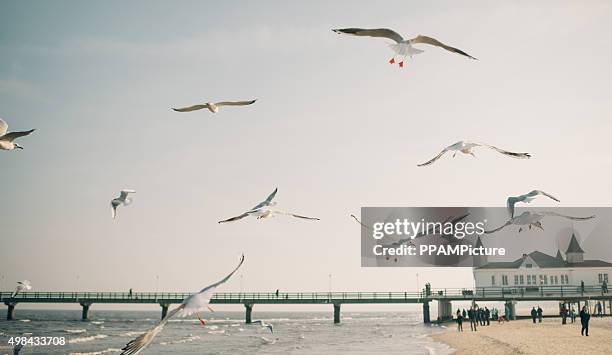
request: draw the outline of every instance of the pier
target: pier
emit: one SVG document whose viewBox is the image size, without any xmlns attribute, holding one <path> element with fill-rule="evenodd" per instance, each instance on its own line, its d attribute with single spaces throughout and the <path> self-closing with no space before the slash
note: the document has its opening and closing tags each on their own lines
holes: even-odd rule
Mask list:
<svg viewBox="0 0 612 355">
<path fill-rule="evenodd" d="M 554 301 L 562 303 L 579 305 L 587 302 L 600 301 L 603 306 L 603 314 L 612 315 L 612 295 L 602 290 L 600 286 L 541 286 L 537 287 L 489 287 L 473 289 L 425 289 L 419 292 L 304 292 L 258 293 L 254 292 L 226 293 L 215 293 L 211 299 L 210 304 L 234 304 L 243 305 L 245 309 L 245 323 L 251 323 L 253 309 L 256 304 L 327 304 L 332 306 L 334 323 L 341 323 L 341 305 L 346 304 L 422 304 L 423 323 L 430 323 L 430 302 L 436 302 L 438 309 L 438 320 L 447 320 L 453 317 L 452 301 L 491 302 L 503 302 L 510 306 L 512 319 L 516 317 L 515 306 L 517 302 L 528 301 Z M 0 292 L 0 301 L 7 306 L 7 320 L 15 319 L 16 306 L 21 303 L 52 303 L 56 304 L 75 303 L 82 307 L 82 320 L 89 320 L 90 307 L 94 304 L 158 304 L 161 308 L 161 318 L 165 317 L 171 304 L 179 304 L 192 293 L 144 292 L 28 292 L 20 293 L 13 298 L 10 292 Z"/>
</svg>

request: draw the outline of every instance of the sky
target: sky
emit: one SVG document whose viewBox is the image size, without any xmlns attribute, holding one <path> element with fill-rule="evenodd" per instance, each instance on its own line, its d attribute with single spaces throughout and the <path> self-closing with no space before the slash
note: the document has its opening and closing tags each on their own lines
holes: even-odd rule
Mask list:
<svg viewBox="0 0 612 355">
<path fill-rule="evenodd" d="M 434 287 L 470 287 L 473 282 L 470 268 L 360 268 L 360 227 L 348 216 L 364 206 L 503 206 L 507 197 L 539 188 L 560 198 L 563 206 L 608 206 L 612 197 L 609 135 L 612 130 L 609 90 L 612 77 L 611 3 L 603 1 L 505 1 L 400 1 L 380 3 L 366 1 L 252 2 L 163 1 L 49 2 L 4 1 L 0 5 L 0 115 L 12 130 L 37 129 L 32 135 L 19 139 L 24 151 L 0 152 L 2 199 L 0 206 L 0 289 L 12 288 L 16 281 L 29 278 L 35 290 L 124 291 L 194 291 L 225 276 L 244 252 L 247 260 L 238 274 L 218 291 L 328 291 L 330 282 L 334 291 L 412 291 L 427 281 Z M 424 34 L 462 49 L 480 59 L 476 62 L 435 47 L 420 46 L 427 51 L 407 61 L 403 69 L 387 64 L 392 53 L 384 39 L 339 36 L 330 29 L 347 27 L 390 27 L 407 37 Z M 416 167 L 461 138 L 482 141 L 510 150 L 531 152 L 531 160 L 514 160 L 487 150 L 476 150 L 477 160 L 469 156 L 445 157 L 430 167 Z M 261 221 L 246 219 L 229 225 L 216 222 L 241 213 L 264 199 L 277 186 L 279 209 L 322 218 L 317 222 L 283 218 Z M 211 112 L 175 113 L 169 108 L 210 101 L 258 98 L 253 106 Z M 110 201 L 124 188 L 136 189 L 133 205 L 119 210 L 117 220 L 110 219 Z M 537 206 L 553 206 L 545 198 Z"/>
</svg>

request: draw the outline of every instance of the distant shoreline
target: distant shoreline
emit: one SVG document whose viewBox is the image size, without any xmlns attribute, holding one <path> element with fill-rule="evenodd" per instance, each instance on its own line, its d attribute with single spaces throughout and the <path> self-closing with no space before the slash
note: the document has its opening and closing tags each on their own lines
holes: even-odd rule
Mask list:
<svg viewBox="0 0 612 355">
<path fill-rule="evenodd" d="M 492 321 L 490 326 L 479 326 L 476 332 L 471 332 L 469 321 L 463 323 L 464 332 L 458 332 L 456 323 L 447 323 L 448 328 L 445 332 L 432 335 L 433 340 L 447 345 L 455 350 L 455 355 L 481 354 L 493 355 L 502 354 L 612 354 L 612 318 L 608 317 L 601 318 L 591 317 L 589 337 L 581 336 L 581 327 L 579 317 L 573 325 L 568 318 L 568 324 L 562 326 L 560 318 L 545 318 L 542 323 L 533 324 L 531 320 L 517 320 L 501 324 Z"/>
</svg>

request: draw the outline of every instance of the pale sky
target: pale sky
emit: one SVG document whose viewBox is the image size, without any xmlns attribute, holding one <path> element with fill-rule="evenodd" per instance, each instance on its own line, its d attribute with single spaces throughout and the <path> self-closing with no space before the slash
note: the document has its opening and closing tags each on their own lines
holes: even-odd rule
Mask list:
<svg viewBox="0 0 612 355">
<path fill-rule="evenodd" d="M 30 279 L 35 290 L 154 291 L 158 274 L 160 291 L 194 291 L 220 278 L 233 268 L 242 252 L 247 256 L 242 269 L 244 291 L 328 291 L 330 273 L 334 291 L 413 291 L 416 287 L 415 275 L 437 287 L 471 287 L 471 268 L 360 268 L 360 227 L 348 216 L 364 206 L 503 206 L 507 197 L 540 188 L 560 198 L 563 206 L 603 206 L 610 205 L 612 173 L 609 145 L 612 128 L 610 85 L 612 81 L 611 2 L 602 1 L 498 2 L 410 1 L 380 2 L 362 1 L 157 2 L 3 1 L 0 7 L 0 115 L 13 130 L 38 129 L 20 142 L 25 151 L 0 152 L 2 199 L 0 206 L 0 287 L 5 290 L 21 279 Z M 408 61 L 404 70 L 387 63 L 392 53 L 384 39 L 340 37 L 329 30 L 344 27 L 390 27 L 407 37 L 427 34 L 480 58 L 476 62 L 438 48 L 421 46 L 426 52 Z M 416 168 L 448 145 L 465 138 L 533 154 L 530 160 L 514 160 L 487 150 L 476 150 L 477 160 L 469 156 L 445 157 L 430 167 Z M 265 198 L 277 186 L 279 209 L 322 218 L 317 222 L 283 218 L 261 221 L 250 219 L 220 226 L 216 221 L 241 213 Z M 244 108 L 228 108 L 215 115 L 207 111 L 179 114 L 169 108 L 216 100 L 258 98 L 257 104 Z M 109 203 L 123 187 L 137 189 L 132 206 L 118 210 L 118 220 L 111 220 Z M 240 291 L 240 277 L 236 277 L 218 291 Z M 553 205 L 543 198 L 537 206 Z"/>
</svg>

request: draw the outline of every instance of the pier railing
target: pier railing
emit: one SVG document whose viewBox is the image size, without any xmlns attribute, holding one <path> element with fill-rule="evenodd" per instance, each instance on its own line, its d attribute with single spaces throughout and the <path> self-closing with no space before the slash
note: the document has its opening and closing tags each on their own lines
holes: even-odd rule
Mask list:
<svg viewBox="0 0 612 355">
<path fill-rule="evenodd" d="M 328 302 L 343 303 L 382 303 L 386 301 L 390 303 L 412 302 L 416 303 L 442 299 L 454 300 L 485 299 L 550 299 L 554 298 L 561 299 L 592 297 L 612 297 L 598 285 L 580 286 L 571 285 L 535 286 L 525 286 L 499 287 L 485 287 L 473 289 L 457 288 L 430 289 L 419 292 L 278 292 L 236 292 L 216 293 L 212 296 L 211 303 L 324 303 Z M 55 292 L 47 292 L 31 291 L 18 293 L 15 297 L 11 298 L 12 292 L 0 292 L 0 301 L 4 302 L 76 303 L 161 303 L 165 304 L 178 303 L 193 293 L 179 292 Z"/>
</svg>

